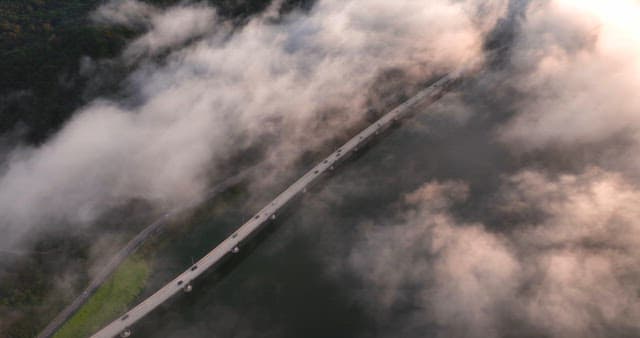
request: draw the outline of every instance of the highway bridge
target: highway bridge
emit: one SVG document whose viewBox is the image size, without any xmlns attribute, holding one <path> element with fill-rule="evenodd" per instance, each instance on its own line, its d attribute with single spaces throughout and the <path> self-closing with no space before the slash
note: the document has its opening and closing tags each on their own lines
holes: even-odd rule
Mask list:
<svg viewBox="0 0 640 338">
<path fill-rule="evenodd" d="M 386 114 L 356 135 L 311 169 L 279 195 L 206 255 L 148 298 L 93 335 L 92 338 L 111 338 L 116 336 L 127 337 L 131 335 L 130 327 L 135 323 L 169 299 L 179 293 L 192 291 L 191 282 L 223 260 L 226 256 L 238 253 L 244 245 L 267 224 L 276 218 L 279 212 L 290 202 L 303 193 L 311 186 L 325 173 L 331 170 L 391 126 L 395 122 L 410 114 L 415 107 L 430 104 L 436 101 L 454 85 L 458 82 L 460 75 L 456 74 L 450 74 L 443 77 L 428 87 L 420 91 L 411 98 Z"/>
</svg>

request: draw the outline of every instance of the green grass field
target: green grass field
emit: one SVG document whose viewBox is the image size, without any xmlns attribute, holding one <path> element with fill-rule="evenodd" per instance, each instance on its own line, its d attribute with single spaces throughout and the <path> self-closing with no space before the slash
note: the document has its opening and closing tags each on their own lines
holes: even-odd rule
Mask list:
<svg viewBox="0 0 640 338">
<path fill-rule="evenodd" d="M 127 310 L 129 304 L 134 301 L 143 289 L 150 273 L 150 264 L 141 257 L 133 256 L 128 259 L 120 266 L 109 280 L 103 284 L 89 300 L 54 336 L 54 338 L 75 338 L 86 337 L 98 330 L 103 326 Z"/>
</svg>

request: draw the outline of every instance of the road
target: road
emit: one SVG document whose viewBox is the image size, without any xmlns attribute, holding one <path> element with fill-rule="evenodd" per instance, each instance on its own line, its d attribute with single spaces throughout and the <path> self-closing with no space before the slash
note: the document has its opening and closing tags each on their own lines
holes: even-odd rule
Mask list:
<svg viewBox="0 0 640 338">
<path fill-rule="evenodd" d="M 133 253 L 149 238 L 159 232 L 171 217 L 180 212 L 195 206 L 200 200 L 193 201 L 173 210 L 163 214 L 161 217 L 146 227 L 125 245 L 121 250 L 117 252 L 90 282 L 88 286 L 76 297 L 72 303 L 67 306 L 39 333 L 38 338 L 48 338 L 54 335 L 57 330 L 77 311 L 82 307 L 97 290 L 113 273 L 123 261 Z M 205 199 L 209 199 L 221 192 L 239 183 L 248 175 L 249 171 L 247 170 L 226 179 L 205 193 Z"/>
<path fill-rule="evenodd" d="M 221 261 L 226 256 L 239 252 L 243 243 L 247 241 L 270 221 L 276 219 L 279 211 L 300 194 L 304 192 L 327 171 L 334 170 L 336 166 L 391 126 L 395 122 L 409 114 L 417 105 L 426 105 L 436 101 L 457 82 L 459 76 L 450 74 L 442 78 L 383 116 L 378 120 L 352 138 L 301 177 L 206 255 L 151 296 L 93 335 L 92 338 L 111 338 L 117 336 L 127 337 L 131 334 L 130 327 L 135 323 L 173 296 L 183 291 L 191 291 L 191 281 Z"/>
</svg>

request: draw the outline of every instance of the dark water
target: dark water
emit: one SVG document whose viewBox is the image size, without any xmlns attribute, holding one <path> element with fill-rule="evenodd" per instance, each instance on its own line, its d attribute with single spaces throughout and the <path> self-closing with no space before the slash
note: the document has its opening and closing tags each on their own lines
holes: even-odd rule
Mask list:
<svg viewBox="0 0 640 338">
<path fill-rule="evenodd" d="M 500 150 L 489 144 L 480 120 L 459 124 L 439 114 L 430 114 L 428 109 L 404 123 L 342 166 L 330 177 L 290 208 L 288 214 L 278 219 L 250 248 L 195 284 L 193 292 L 177 297 L 133 327 L 135 337 L 358 337 L 395 336 L 389 332 L 410 316 L 415 305 L 410 300 L 400 305 L 391 317 L 379 318 L 369 298 L 375 292 L 347 267 L 346 261 L 363 223 L 382 224 L 391 223 L 403 196 L 431 180 L 464 178 L 481 195 L 484 190 L 489 192 L 497 177 L 492 177 L 505 156 Z M 210 205 L 221 211 L 200 214 L 189 230 L 171 239 L 157 259 L 156 275 L 146 294 L 180 272 L 211 249 L 262 205 L 250 202 L 251 192 L 237 195 L 223 206 Z M 417 332 L 404 332 L 404 335 L 425 337 L 432 331 L 430 322 L 426 321 Z M 276 195 L 284 187 L 274 188 L 272 196 Z"/>
</svg>

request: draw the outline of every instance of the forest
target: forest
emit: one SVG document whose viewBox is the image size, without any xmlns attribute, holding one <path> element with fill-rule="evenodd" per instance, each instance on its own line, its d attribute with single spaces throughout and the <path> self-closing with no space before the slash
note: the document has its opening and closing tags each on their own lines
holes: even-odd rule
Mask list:
<svg viewBox="0 0 640 338">
<path fill-rule="evenodd" d="M 129 28 L 97 25 L 89 20 L 89 13 L 103 2 L 95 0 L 5 0 L 0 3 L 0 80 L 0 135 L 12 135 L 11 139 L 30 144 L 40 144 L 59 128 L 78 107 L 98 96 L 115 93 L 128 69 L 122 69 L 117 65 L 110 65 L 116 68 L 103 71 L 99 81 L 83 76 L 81 68 L 83 58 L 89 57 L 93 60 L 108 59 L 117 56 L 127 42 L 140 33 Z M 248 17 L 262 10 L 269 4 L 270 0 L 210 0 L 218 9 L 219 15 L 240 25 Z M 309 6 L 310 0 L 288 0 L 283 7 L 283 11 L 302 6 Z M 146 0 L 146 2 L 163 7 L 180 2 L 176 0 Z M 0 137 L 0 141 L 7 142 L 7 137 Z"/>
</svg>

